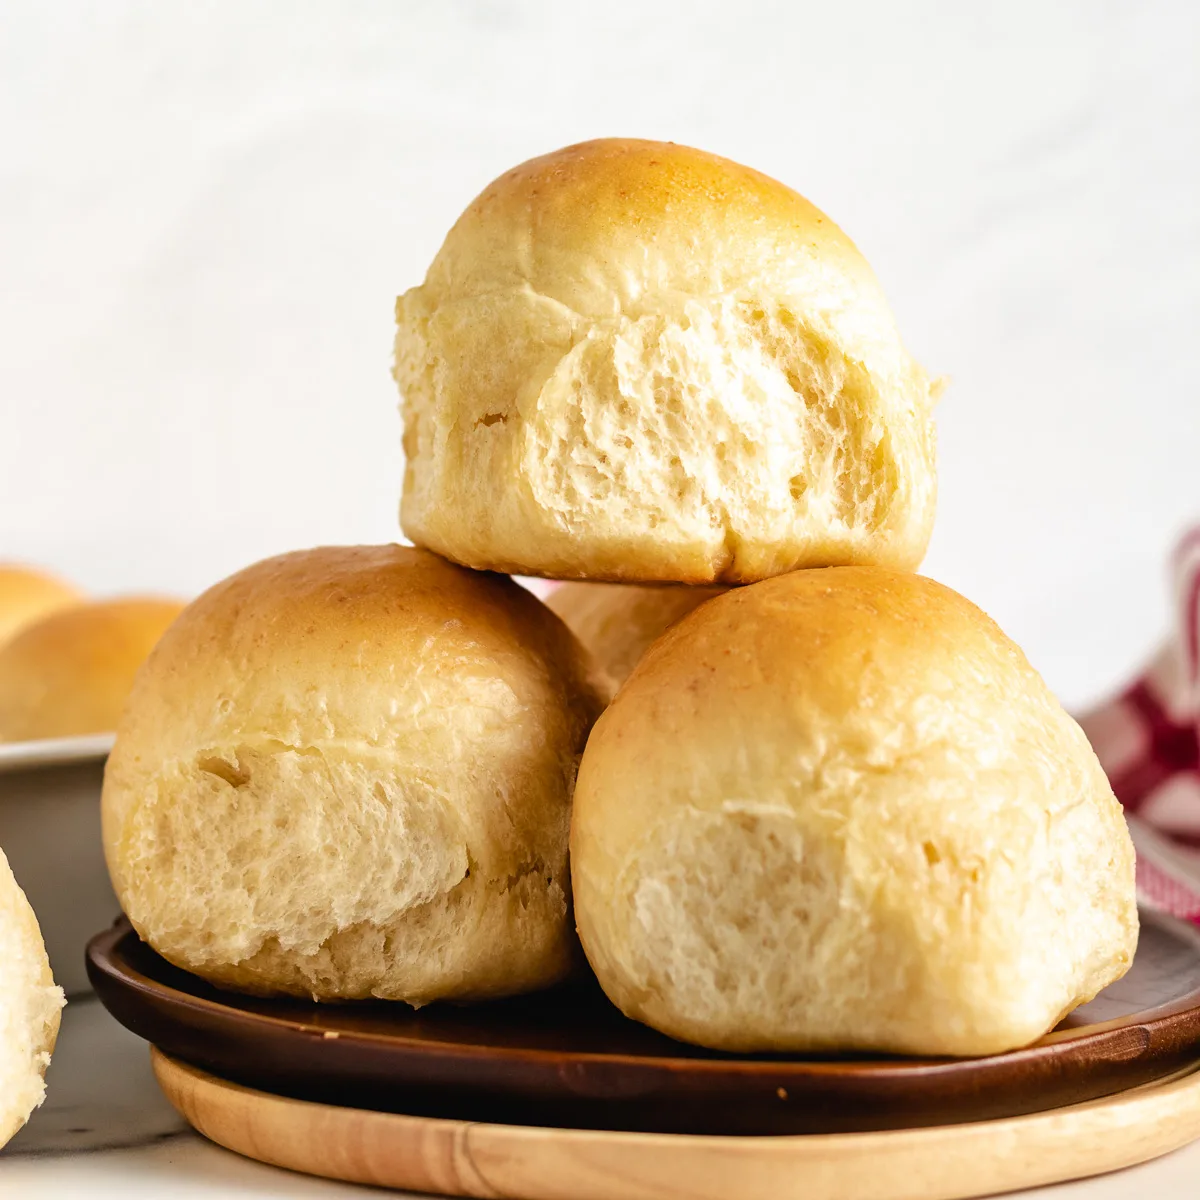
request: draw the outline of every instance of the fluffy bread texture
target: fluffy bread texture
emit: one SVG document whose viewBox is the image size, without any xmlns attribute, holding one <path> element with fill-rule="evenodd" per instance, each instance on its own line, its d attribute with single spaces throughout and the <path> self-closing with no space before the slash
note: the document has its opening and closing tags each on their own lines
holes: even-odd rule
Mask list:
<svg viewBox="0 0 1200 1200">
<path fill-rule="evenodd" d="M 617 685 L 623 683 L 647 649 L 665 630 L 702 603 L 724 592 L 724 588 L 677 585 L 626 585 L 570 581 L 555 589 L 546 600 L 547 605 L 556 612 Z"/>
<path fill-rule="evenodd" d="M 421 285 L 398 299 L 394 370 L 403 398 L 406 471 L 401 517 L 410 539 L 468 566 L 558 578 L 642 582 L 749 582 L 806 566 L 863 563 L 915 569 L 929 541 L 935 506 L 935 437 L 929 380 L 904 349 L 877 280 L 848 237 L 802 196 L 764 175 L 717 156 L 673 144 L 613 138 L 572 146 L 518 166 L 487 187 L 455 223 Z"/>
<path fill-rule="evenodd" d="M 139 676 L 107 767 L 102 803 L 105 850 L 116 893 L 139 935 L 170 961 L 225 988 L 327 999 L 386 998 L 418 1005 L 440 998 L 468 1000 L 518 993 L 554 983 L 566 974 L 576 949 L 571 929 L 567 844 L 571 790 L 588 729 L 608 698 L 590 676 L 590 660 L 559 619 L 512 580 L 464 570 L 420 549 L 384 546 L 321 548 L 264 561 L 219 584 L 188 606 Z"/>
<path fill-rule="evenodd" d="M 12 564 L 0 564 L 0 645 L 6 641 L 27 625 L 53 612 L 79 603 L 82 599 L 81 593 L 69 583 L 45 572 L 29 567 Z"/>
<path fill-rule="evenodd" d="M 975 605 L 929 579 L 867 567 L 797 572 L 718 597 L 682 620 L 652 646 L 592 733 L 578 778 L 571 839 L 576 916 L 584 949 L 606 993 L 626 1014 L 682 1040 L 735 1051 L 868 1051 L 965 1056 L 1004 1051 L 1030 1043 L 1128 969 L 1137 938 L 1133 847 L 1118 803 L 1086 739 L 1012 642 Z"/>
<path fill-rule="evenodd" d="M 44 1077 L 57 1038 L 64 999 L 62 991 L 55 985 L 37 920 L 23 892 L 15 880 L 4 854 L 0 851 L 0 1147 L 7 1143 L 20 1129 L 45 1097 Z"/>
<path fill-rule="evenodd" d="M 183 606 L 179 601 L 154 598 L 127 598 L 78 605 L 60 610 L 28 626 L 0 648 L 0 741 L 18 741 L 111 732 L 115 729 L 138 668 Z"/>
</svg>

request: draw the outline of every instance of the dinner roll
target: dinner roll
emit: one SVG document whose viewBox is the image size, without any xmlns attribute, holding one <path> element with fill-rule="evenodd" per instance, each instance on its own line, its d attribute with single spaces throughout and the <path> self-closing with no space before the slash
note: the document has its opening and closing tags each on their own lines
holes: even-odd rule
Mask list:
<svg viewBox="0 0 1200 1200">
<path fill-rule="evenodd" d="M 615 683 L 620 684 L 625 680 L 650 644 L 671 625 L 706 600 L 725 590 L 717 587 L 662 586 L 569 582 L 555 589 L 545 602 L 557 613 Z"/>
<path fill-rule="evenodd" d="M 61 610 L 30 625 L 0 648 L 0 741 L 17 741 L 110 732 L 115 729 L 137 669 L 182 607 L 179 601 L 155 598 L 127 598 L 83 604 Z"/>
<path fill-rule="evenodd" d="M 1128 969 L 1137 940 L 1133 848 L 1118 804 L 1086 739 L 1011 641 L 975 605 L 929 579 L 873 568 L 836 568 L 791 574 L 718 597 L 682 620 L 652 646 L 591 734 L 576 790 L 571 843 L 577 923 L 586 953 L 607 995 L 627 1014 L 682 1040 L 735 1051 L 873 1051 L 975 1056 L 1031 1043 Z"/>
<path fill-rule="evenodd" d="M 563 978 L 572 960 L 567 843 L 570 797 L 587 731 L 607 698 L 588 675 L 587 657 L 566 628 L 538 599 L 507 578 L 466 571 L 419 549 L 381 546 L 321 548 L 260 562 L 207 591 L 175 623 L 139 677 L 108 762 L 102 802 L 105 849 L 116 893 L 139 935 L 169 960 L 221 986 L 260 994 L 285 993 L 321 1000 L 378 997 L 420 1005 L 439 998 L 478 999 L 532 990 Z"/>
<path fill-rule="evenodd" d="M 422 284 L 398 299 L 394 371 L 403 396 L 406 464 L 401 523 L 411 540 L 470 566 L 561 578 L 699 583 L 753 581 L 804 566 L 866 562 L 913 569 L 924 556 L 936 499 L 931 384 L 902 346 L 880 286 L 851 241 L 799 194 L 760 173 L 702 151 L 651 141 L 609 139 L 573 146 L 516 167 L 487 187 L 455 223 Z"/>
<path fill-rule="evenodd" d="M 5 642 L 20 629 L 39 618 L 57 610 L 79 603 L 83 597 L 72 585 L 52 575 L 29 567 L 12 564 L 0 564 L 0 643 Z"/>
<path fill-rule="evenodd" d="M 55 986 L 37 920 L 4 855 L 0 851 L 0 1147 L 7 1143 L 42 1102 L 45 1094 L 44 1077 L 56 1041 L 64 999 L 61 989 Z"/>
</svg>

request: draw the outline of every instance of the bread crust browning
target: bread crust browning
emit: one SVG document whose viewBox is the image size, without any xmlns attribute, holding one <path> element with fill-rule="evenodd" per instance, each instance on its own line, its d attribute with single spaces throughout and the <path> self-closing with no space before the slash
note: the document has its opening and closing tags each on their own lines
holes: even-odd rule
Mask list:
<svg viewBox="0 0 1200 1200">
<path fill-rule="evenodd" d="M 994 1054 L 1030 1043 L 1126 971 L 1135 951 L 1137 931 L 1133 849 L 1119 805 L 1088 742 L 1017 649 L 981 611 L 949 589 L 918 576 L 869 568 L 833 568 L 795 573 L 728 593 L 699 607 L 653 643 L 594 730 L 580 768 L 570 845 L 577 921 L 586 954 L 608 996 L 628 1015 L 680 1039 L 733 1051 L 866 1051 L 934 1055 Z"/>
<path fill-rule="evenodd" d="M 455 223 L 423 282 L 396 302 L 395 374 L 403 397 L 406 467 L 401 524 L 414 541 L 467 566 L 555 578 L 704 584 L 751 582 L 800 567 L 860 563 L 915 569 L 929 540 L 935 506 L 935 441 L 929 380 L 904 349 L 878 284 L 856 248 L 835 224 L 797 193 L 760 173 L 711 154 L 667 143 L 610 138 L 570 147 L 521 165 L 490 184 Z"/>
<path fill-rule="evenodd" d="M 544 987 L 565 975 L 573 954 L 566 855 L 570 794 L 587 731 L 607 698 L 581 647 L 549 609 L 509 579 L 462 570 L 421 549 L 382 547 L 327 547 L 266 560 L 220 583 L 187 608 L 140 674 L 106 771 L 102 809 L 106 853 L 118 898 L 138 933 L 165 958 L 225 988 L 326 999 L 387 998 L 419 1005 L 438 998 L 479 999 Z"/>
</svg>

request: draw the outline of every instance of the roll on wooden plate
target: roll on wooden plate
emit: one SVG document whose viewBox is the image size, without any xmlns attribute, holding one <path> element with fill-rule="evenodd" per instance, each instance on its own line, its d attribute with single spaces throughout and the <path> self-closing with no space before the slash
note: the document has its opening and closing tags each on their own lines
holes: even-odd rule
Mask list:
<svg viewBox="0 0 1200 1200">
<path fill-rule="evenodd" d="M 531 990 L 563 979 L 574 957 L 567 850 L 570 797 L 587 732 L 607 698 L 577 640 L 540 601 L 507 578 L 468 571 L 417 548 L 325 547 L 260 562 L 219 584 L 197 599 L 173 625 L 139 675 L 107 766 L 102 805 L 105 849 L 117 897 L 140 936 L 171 962 L 226 988 L 327 1000 L 377 997 L 420 1005 L 436 999 L 474 1000 Z"/>
<path fill-rule="evenodd" d="M 981 1055 L 1027 1045 L 1128 970 L 1138 937 L 1133 849 L 1121 809 L 1087 740 L 1016 647 L 983 612 L 950 589 L 918 576 L 871 568 L 835 568 L 794 573 L 730 592 L 701 606 L 654 643 L 595 727 L 580 769 L 570 843 L 577 921 L 586 954 L 607 994 L 625 1013 L 679 1039 L 734 1051 L 876 1051 L 929 1055 Z"/>
</svg>

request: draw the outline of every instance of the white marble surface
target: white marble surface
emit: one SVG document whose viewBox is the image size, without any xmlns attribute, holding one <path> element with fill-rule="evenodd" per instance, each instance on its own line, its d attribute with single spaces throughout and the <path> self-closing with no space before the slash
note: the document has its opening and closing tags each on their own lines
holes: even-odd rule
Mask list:
<svg viewBox="0 0 1200 1200">
<path fill-rule="evenodd" d="M 266 1200 L 273 1197 L 363 1197 L 379 1193 L 372 1189 L 306 1177 L 251 1162 L 211 1144 L 185 1128 L 153 1083 L 145 1044 L 116 1024 L 93 997 L 69 1004 L 50 1075 L 48 1101 L 0 1155 L 0 1199 L 69 1200 L 85 1195 L 92 1200 L 163 1200 L 167 1198 L 211 1197 L 217 1200 Z M 1156 1162 L 1091 1180 L 1019 1193 L 1030 1200 L 1194 1200 L 1200 1178 L 1200 1142 Z"/>
</svg>

